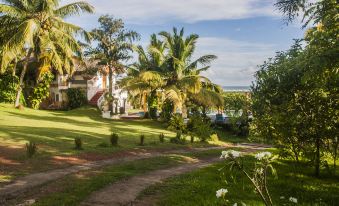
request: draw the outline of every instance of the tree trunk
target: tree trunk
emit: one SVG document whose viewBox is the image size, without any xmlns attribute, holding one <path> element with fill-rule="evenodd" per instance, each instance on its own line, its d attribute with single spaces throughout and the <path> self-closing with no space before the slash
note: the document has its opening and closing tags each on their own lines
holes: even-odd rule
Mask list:
<svg viewBox="0 0 339 206">
<path fill-rule="evenodd" d="M 315 176 L 318 177 L 319 177 L 320 173 L 320 139 L 321 138 L 317 137 L 316 142 L 316 150 L 315 165 Z"/>
<path fill-rule="evenodd" d="M 24 85 L 24 77 L 27 70 L 27 69 L 29 62 L 30 57 L 32 53 L 32 49 L 29 49 L 27 53 L 27 55 L 24 62 L 23 69 L 22 69 L 19 81 L 19 86 L 16 97 L 15 106 L 17 109 L 20 105 L 20 99 L 21 95 Z"/>
<path fill-rule="evenodd" d="M 113 90 L 113 69 L 110 65 L 109 67 L 109 110 L 111 113 L 112 115 L 113 113 L 113 94 L 112 96 Z"/>
</svg>

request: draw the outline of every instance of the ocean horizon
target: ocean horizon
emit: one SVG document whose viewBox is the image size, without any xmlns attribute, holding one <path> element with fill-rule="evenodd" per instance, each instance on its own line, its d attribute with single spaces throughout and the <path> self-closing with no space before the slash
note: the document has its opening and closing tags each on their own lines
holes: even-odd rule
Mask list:
<svg viewBox="0 0 339 206">
<path fill-rule="evenodd" d="M 250 90 L 250 86 L 222 86 L 223 90 L 226 91 L 248 91 Z"/>
</svg>

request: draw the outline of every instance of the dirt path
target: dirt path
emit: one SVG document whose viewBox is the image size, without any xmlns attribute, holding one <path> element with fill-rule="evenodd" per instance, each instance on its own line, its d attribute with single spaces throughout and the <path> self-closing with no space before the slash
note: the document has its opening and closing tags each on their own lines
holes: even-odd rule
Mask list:
<svg viewBox="0 0 339 206">
<path fill-rule="evenodd" d="M 162 182 L 164 180 L 170 177 L 182 174 L 201 168 L 211 165 L 221 160 L 218 158 L 213 158 L 213 159 L 189 163 L 179 166 L 161 170 L 153 171 L 146 174 L 135 176 L 131 178 L 126 180 L 120 181 L 100 190 L 95 192 L 91 194 L 89 198 L 82 203 L 81 206 L 117 206 L 140 205 L 135 201 L 139 193 L 146 189 L 148 187 L 156 183 Z M 253 145 L 246 146 L 242 145 L 245 147 L 243 153 L 250 153 L 268 148 L 263 146 Z M 145 205 L 145 201 L 143 201 L 141 205 Z"/>
<path fill-rule="evenodd" d="M 156 151 L 148 152 L 134 152 L 125 157 L 119 157 L 106 160 L 96 161 L 91 162 L 80 165 L 72 166 L 67 168 L 59 169 L 38 173 L 32 174 L 19 178 L 8 184 L 4 185 L 0 187 L 0 199 L 11 199 L 16 197 L 16 195 L 23 193 L 31 188 L 39 186 L 51 181 L 53 181 L 68 175 L 82 171 L 98 168 L 105 166 L 131 161 L 160 156 L 174 154 L 182 154 L 192 152 L 204 151 L 208 150 L 217 149 L 222 149 L 226 147 L 207 147 L 205 148 L 183 149 L 179 150 L 175 150 L 163 152 L 154 152 Z"/>
<path fill-rule="evenodd" d="M 193 170 L 205 167 L 214 163 L 221 159 L 218 158 L 206 161 L 201 161 L 194 163 L 190 163 L 172 168 L 161 170 L 154 171 L 143 175 L 136 176 L 126 180 L 118 182 L 96 192 L 92 193 L 90 197 L 81 204 L 81 206 L 104 206 L 127 205 L 132 205 L 138 194 L 148 187 L 156 183 L 158 183 L 167 178 L 189 172 Z"/>
</svg>

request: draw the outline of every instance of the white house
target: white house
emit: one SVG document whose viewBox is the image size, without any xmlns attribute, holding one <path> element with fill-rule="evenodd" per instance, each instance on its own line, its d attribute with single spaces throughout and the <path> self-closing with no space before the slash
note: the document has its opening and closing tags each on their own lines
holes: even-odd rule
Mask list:
<svg viewBox="0 0 339 206">
<path fill-rule="evenodd" d="M 89 104 L 98 107 L 99 109 L 103 109 L 102 106 L 105 99 L 104 98 L 105 95 L 109 90 L 108 72 L 103 68 L 97 70 L 94 74 L 90 74 L 86 73 L 86 66 L 78 66 L 76 70 L 72 76 L 68 75 L 63 75 L 57 74 L 55 80 L 51 83 L 50 88 L 50 108 L 61 108 L 67 103 L 68 99 L 66 91 L 70 88 L 79 88 L 86 92 L 87 99 Z M 118 75 L 114 73 L 112 87 L 113 95 L 116 100 L 114 102 L 113 108 L 118 108 L 118 113 L 121 107 L 122 108 L 126 109 L 127 105 L 127 92 L 123 92 L 117 85 Z"/>
</svg>

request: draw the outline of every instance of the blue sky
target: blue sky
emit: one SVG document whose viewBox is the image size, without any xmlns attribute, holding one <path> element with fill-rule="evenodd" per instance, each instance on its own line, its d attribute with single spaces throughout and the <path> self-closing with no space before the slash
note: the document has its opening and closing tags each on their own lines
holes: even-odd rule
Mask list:
<svg viewBox="0 0 339 206">
<path fill-rule="evenodd" d="M 274 8 L 274 0 L 175 0 L 169 1 L 159 0 L 88 0 L 96 9 L 96 13 L 92 15 L 86 15 L 68 20 L 87 29 L 91 29 L 97 26 L 97 18 L 103 14 L 110 14 L 117 18 L 122 18 L 126 23 L 126 27 L 136 31 L 141 34 L 141 40 L 138 44 L 147 45 L 150 34 L 162 31 L 171 31 L 173 27 L 185 27 L 185 34 L 194 33 L 200 35 L 196 55 L 213 54 L 217 55 L 218 59 L 212 63 L 210 70 L 204 74 L 216 83 L 225 86 L 249 86 L 254 79 L 253 76 L 257 69 L 257 65 L 261 64 L 268 58 L 274 56 L 276 51 L 287 50 L 292 43 L 294 38 L 303 38 L 303 32 L 300 28 L 300 25 L 291 25 L 287 26 L 283 23 L 281 15 Z M 63 3 L 73 2 L 71 0 L 62 0 Z"/>
</svg>

